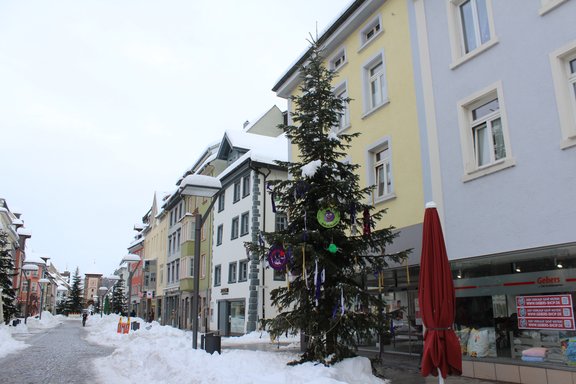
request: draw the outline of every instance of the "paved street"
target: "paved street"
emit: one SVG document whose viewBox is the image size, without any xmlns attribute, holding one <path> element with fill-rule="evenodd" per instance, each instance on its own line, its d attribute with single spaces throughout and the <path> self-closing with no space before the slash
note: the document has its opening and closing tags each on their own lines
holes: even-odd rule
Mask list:
<svg viewBox="0 0 576 384">
<path fill-rule="evenodd" d="M 92 362 L 94 358 L 106 356 L 113 352 L 113 348 L 103 347 L 87 343 L 84 339 L 85 332 L 80 320 L 68 320 L 54 328 L 41 331 L 35 334 L 19 335 L 15 338 L 22 340 L 31 346 L 23 350 L 0 359 L 0 383 L 7 384 L 60 384 L 65 383 L 74 384 L 95 383 L 92 372 Z"/>
</svg>

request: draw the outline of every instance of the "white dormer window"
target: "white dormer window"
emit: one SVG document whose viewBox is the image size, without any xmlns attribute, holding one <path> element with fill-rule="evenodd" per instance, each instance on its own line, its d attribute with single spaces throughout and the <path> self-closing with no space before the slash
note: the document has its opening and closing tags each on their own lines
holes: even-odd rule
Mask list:
<svg viewBox="0 0 576 384">
<path fill-rule="evenodd" d="M 347 63 L 346 57 L 346 53 L 344 48 L 342 48 L 331 58 L 329 64 L 329 68 L 333 71 L 335 71 L 342 67 L 345 63 Z"/>
<path fill-rule="evenodd" d="M 381 18 L 382 17 L 378 16 L 370 22 L 361 30 L 360 35 L 360 48 L 362 48 L 366 45 L 382 32 L 382 27 Z"/>
</svg>

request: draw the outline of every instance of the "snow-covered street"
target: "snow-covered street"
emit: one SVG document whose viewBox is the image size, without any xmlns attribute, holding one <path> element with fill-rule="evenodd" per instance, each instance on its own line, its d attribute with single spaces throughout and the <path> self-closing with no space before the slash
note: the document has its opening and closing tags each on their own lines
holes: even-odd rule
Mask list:
<svg viewBox="0 0 576 384">
<path fill-rule="evenodd" d="M 288 367 L 287 362 L 297 359 L 297 346 L 289 344 L 295 340 L 283 339 L 279 348 L 271 343 L 268 335 L 258 332 L 239 337 L 226 338 L 222 340 L 222 354 L 210 354 L 200 349 L 192 350 L 192 333 L 167 326 L 161 326 L 157 322 L 147 323 L 137 317 L 130 320 L 140 322 L 140 329 L 124 334 L 117 333 L 119 315 L 89 316 L 83 335 L 91 343 L 114 348 L 113 354 L 92 360 L 94 377 L 85 378 L 87 383 L 138 383 L 142 384 L 181 383 L 239 384 L 280 383 L 337 384 L 341 383 L 358 384 L 383 384 L 388 382 L 372 375 L 369 358 L 361 357 L 347 360 L 332 367 L 326 367 L 309 363 Z M 44 312 L 41 321 L 29 317 L 27 325 L 21 324 L 15 327 L 0 326 L 0 366 L 4 356 L 26 352 L 28 335 L 50 329 L 64 322 L 75 322 L 81 330 L 81 320 L 72 320 Z"/>
</svg>

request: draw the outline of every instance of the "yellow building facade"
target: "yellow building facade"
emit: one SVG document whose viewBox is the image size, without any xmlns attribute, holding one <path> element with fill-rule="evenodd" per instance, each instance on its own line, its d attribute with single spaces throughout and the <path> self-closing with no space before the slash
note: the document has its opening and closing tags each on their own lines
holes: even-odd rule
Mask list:
<svg viewBox="0 0 576 384">
<path fill-rule="evenodd" d="M 376 223 L 377 229 L 392 226 L 400 232 L 394 243 L 387 249 L 387 253 L 413 249 L 405 263 L 392 265 L 384 273 L 384 282 L 369 281 L 369 288 L 384 295 L 391 312 L 400 308 L 413 325 L 418 310 L 417 299 L 418 268 L 420 256 L 425 199 L 425 186 L 418 116 L 408 5 L 404 0 L 355 1 L 341 15 L 317 40 L 327 67 L 337 73 L 333 83 L 334 95 L 351 99 L 341 117 L 339 126 L 333 128 L 334 132 L 361 133 L 352 142 L 345 161 L 360 165 L 358 172 L 361 187 L 376 186 L 370 202 L 378 209 L 388 209 L 380 222 Z M 300 81 L 299 68 L 306 63 L 308 51 L 288 70 L 273 88 L 277 95 L 287 100 L 289 112 L 295 110 L 290 98 L 299 92 Z M 417 351 L 418 339 L 405 345 L 407 351 Z M 293 146 L 291 150 L 291 159 L 298 157 L 297 148 Z"/>
</svg>

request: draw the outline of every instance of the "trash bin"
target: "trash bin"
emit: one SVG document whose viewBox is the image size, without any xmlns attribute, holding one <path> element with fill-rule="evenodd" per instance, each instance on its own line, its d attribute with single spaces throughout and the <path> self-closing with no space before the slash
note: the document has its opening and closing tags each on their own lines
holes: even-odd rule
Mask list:
<svg viewBox="0 0 576 384">
<path fill-rule="evenodd" d="M 134 331 L 138 330 L 140 327 L 140 323 L 138 322 L 132 322 L 131 325 L 131 329 Z"/>
<path fill-rule="evenodd" d="M 201 348 L 205 349 L 206 352 L 212 354 L 217 351 L 220 355 L 221 353 L 221 336 L 217 335 L 213 333 L 207 333 L 206 335 L 202 335 L 201 340 Z"/>
</svg>

